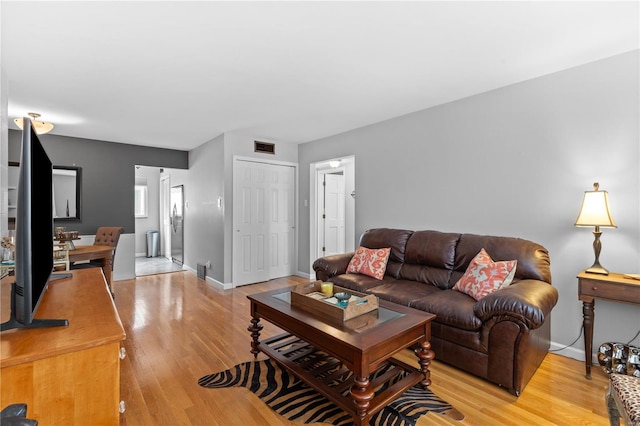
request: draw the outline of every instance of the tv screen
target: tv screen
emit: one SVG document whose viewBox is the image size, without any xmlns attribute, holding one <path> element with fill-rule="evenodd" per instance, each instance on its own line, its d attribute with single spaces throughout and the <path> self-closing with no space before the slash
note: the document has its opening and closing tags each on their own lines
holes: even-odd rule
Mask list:
<svg viewBox="0 0 640 426">
<path fill-rule="evenodd" d="M 23 127 L 17 200 L 16 233 L 15 282 L 12 286 L 12 306 L 11 319 L 2 325 L 2 330 L 13 328 L 42 327 L 68 325 L 67 320 L 35 320 L 34 315 L 45 292 L 53 269 L 53 221 L 52 198 L 52 164 L 37 135 L 33 129 L 29 118 L 23 118 Z"/>
</svg>

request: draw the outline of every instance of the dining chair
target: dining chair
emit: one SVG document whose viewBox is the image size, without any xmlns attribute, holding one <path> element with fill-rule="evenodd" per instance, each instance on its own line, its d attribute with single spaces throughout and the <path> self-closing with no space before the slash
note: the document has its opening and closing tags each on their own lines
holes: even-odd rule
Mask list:
<svg viewBox="0 0 640 426">
<path fill-rule="evenodd" d="M 96 232 L 94 243 L 96 245 L 113 246 L 111 265 L 112 269 L 114 263 L 117 246 L 120 236 L 124 231 L 124 227 L 99 227 Z M 96 267 L 101 267 L 100 261 L 92 260 L 92 261 L 80 263 L 75 263 L 69 267 L 71 269 L 82 269 Z"/>
</svg>

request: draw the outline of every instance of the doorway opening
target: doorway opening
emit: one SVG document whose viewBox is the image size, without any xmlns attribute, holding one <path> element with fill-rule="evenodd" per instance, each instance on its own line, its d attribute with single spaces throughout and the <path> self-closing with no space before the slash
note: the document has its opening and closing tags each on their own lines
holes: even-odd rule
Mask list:
<svg viewBox="0 0 640 426">
<path fill-rule="evenodd" d="M 171 227 L 170 238 L 170 245 L 171 249 L 170 253 L 172 261 L 182 266 L 184 259 L 183 247 L 184 243 L 184 185 L 171 186 L 170 203 L 170 223 Z"/>
<path fill-rule="evenodd" d="M 356 246 L 355 225 L 355 156 L 330 159 L 311 164 L 310 189 L 310 217 L 310 254 L 311 264 L 318 258 L 326 256 L 354 251 Z M 312 276 L 314 271 L 310 266 Z"/>
<path fill-rule="evenodd" d="M 150 166 L 135 165 L 136 200 L 135 217 L 135 276 L 140 276 L 179 271 L 183 270 L 182 265 L 173 262 L 171 258 L 170 207 L 171 173 L 176 170 Z M 149 245 L 149 241 L 158 243 L 156 245 Z M 155 237 L 149 234 L 156 233 Z"/>
</svg>

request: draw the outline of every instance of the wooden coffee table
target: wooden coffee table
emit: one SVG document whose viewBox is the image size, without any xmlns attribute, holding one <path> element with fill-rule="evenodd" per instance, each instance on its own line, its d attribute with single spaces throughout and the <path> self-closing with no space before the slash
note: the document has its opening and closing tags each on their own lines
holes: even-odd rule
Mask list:
<svg viewBox="0 0 640 426">
<path fill-rule="evenodd" d="M 410 388 L 419 383 L 426 388 L 431 384 L 429 366 L 434 356 L 430 343 L 431 323 L 435 315 L 381 300 L 377 310 L 344 322 L 333 322 L 290 304 L 291 287 L 247 296 L 251 303 L 251 322 L 248 328 L 252 336 L 251 351 L 256 358 L 261 351 L 276 361 L 352 416 L 356 425 L 368 425 L 370 417 Z M 393 358 L 394 354 L 415 344 L 419 344 L 415 351 L 420 369 Z M 261 319 L 268 321 L 287 332 L 260 342 Z M 384 375 L 375 373 L 384 370 Z"/>
</svg>

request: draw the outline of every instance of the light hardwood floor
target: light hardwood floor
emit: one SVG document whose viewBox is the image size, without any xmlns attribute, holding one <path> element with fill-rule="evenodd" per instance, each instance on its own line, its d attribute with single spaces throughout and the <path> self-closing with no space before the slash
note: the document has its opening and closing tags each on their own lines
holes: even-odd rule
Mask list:
<svg viewBox="0 0 640 426">
<path fill-rule="evenodd" d="M 202 388 L 196 382 L 201 376 L 225 369 L 251 359 L 248 327 L 250 316 L 246 295 L 307 281 L 297 276 L 223 291 L 186 271 L 142 277 L 114 283 L 115 302 L 127 334 L 124 344 L 128 356 L 122 361 L 121 394 L 127 408 L 120 421 L 120 425 L 293 425 L 269 409 L 246 389 L 238 388 L 215 390 Z M 503 389 L 436 361 L 432 365 L 432 390 L 467 416 L 461 423 L 436 415 L 422 417 L 420 424 L 449 425 L 607 425 L 608 421 L 604 399 L 607 383 L 606 375 L 597 367 L 592 368 L 593 380 L 584 379 L 584 363 L 550 353 L 518 399 Z M 264 321 L 263 337 L 282 332 Z M 413 354 L 408 351 L 400 355 L 406 362 L 415 362 Z"/>
</svg>

